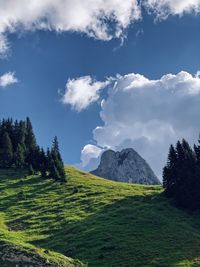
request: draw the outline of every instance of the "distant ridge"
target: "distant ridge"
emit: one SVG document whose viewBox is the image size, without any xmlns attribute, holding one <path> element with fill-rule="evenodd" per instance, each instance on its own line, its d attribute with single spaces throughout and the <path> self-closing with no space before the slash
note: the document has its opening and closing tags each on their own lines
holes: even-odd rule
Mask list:
<svg viewBox="0 0 200 267">
<path fill-rule="evenodd" d="M 91 172 L 92 174 L 111 180 L 129 183 L 143 184 L 148 185 L 155 185 L 160 184 L 160 182 L 148 164 L 135 150 L 131 148 L 127 148 L 122 150 L 121 152 L 116 152 L 112 150 L 107 150 L 102 154 L 100 163 L 97 169 Z"/>
</svg>

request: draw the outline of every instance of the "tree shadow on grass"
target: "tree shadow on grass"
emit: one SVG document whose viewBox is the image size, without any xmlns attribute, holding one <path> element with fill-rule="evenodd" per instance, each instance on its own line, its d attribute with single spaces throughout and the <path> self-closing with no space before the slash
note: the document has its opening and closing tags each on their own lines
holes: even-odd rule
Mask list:
<svg viewBox="0 0 200 267">
<path fill-rule="evenodd" d="M 200 266 L 200 260 L 195 264 L 195 259 L 200 256 L 200 223 L 197 218 L 175 208 L 171 206 L 165 198 L 159 194 L 154 194 L 146 196 L 131 196 L 117 201 L 110 205 L 105 206 L 97 212 L 83 220 L 74 223 L 60 222 L 60 228 L 52 231 L 48 230 L 47 233 L 50 237 L 33 243 L 44 248 L 54 250 L 62 253 L 68 256 L 82 260 L 84 262 L 88 262 L 89 267 L 121 267 L 138 267 L 153 266 L 151 267 L 189 266 Z M 194 262 L 190 265 L 189 262 Z"/>
<path fill-rule="evenodd" d="M 129 196 L 124 197 L 120 195 L 121 200 L 112 200 L 112 204 L 108 204 L 101 195 L 106 194 L 107 187 L 102 190 L 100 185 L 98 190 L 98 182 L 95 189 L 85 188 L 84 185 L 78 185 L 75 193 L 73 184 L 68 184 L 61 186 L 51 180 L 42 181 L 40 177 L 35 177 L 25 180 L 15 180 L 15 173 L 10 173 L 14 178 L 7 184 L 5 179 L 5 187 L 9 186 L 12 192 L 11 196 L 6 193 L 0 197 L 1 202 L 0 211 L 7 213 L 7 208 L 10 212 L 8 225 L 11 230 L 37 230 L 37 233 L 44 235 L 43 239 L 37 238 L 37 241 L 32 241 L 32 243 L 43 248 L 57 251 L 73 258 L 77 258 L 88 263 L 89 267 L 145 267 L 196 266 L 200 266 L 200 224 L 199 215 L 190 215 L 170 205 L 167 199 L 151 187 L 145 187 L 146 195 L 130 195 L 132 191 L 127 191 Z M 70 205 L 70 216 L 74 217 L 72 207 L 80 209 L 80 213 L 85 214 L 78 217 L 76 222 L 68 220 L 65 210 L 69 207 Z M 121 187 L 115 187 L 110 190 L 119 190 L 119 195 Z M 24 196 L 19 190 L 24 190 Z M 51 194 L 55 195 L 51 199 Z M 198 258 L 195 266 L 195 260 Z M 85 219 L 81 219 L 84 215 Z"/>
</svg>

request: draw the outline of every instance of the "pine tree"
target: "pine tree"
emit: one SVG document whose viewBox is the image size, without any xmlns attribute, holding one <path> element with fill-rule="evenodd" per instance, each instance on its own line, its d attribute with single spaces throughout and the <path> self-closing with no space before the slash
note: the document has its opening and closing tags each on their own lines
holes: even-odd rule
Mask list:
<svg viewBox="0 0 200 267">
<path fill-rule="evenodd" d="M 197 146 L 194 146 L 194 150 L 192 149 L 187 141 L 183 139 L 182 142 L 178 141 L 175 149 L 171 145 L 167 164 L 164 168 L 163 173 L 163 186 L 165 190 L 166 196 L 171 197 L 174 201 L 177 206 L 191 210 L 200 209 L 200 175 L 198 161 L 199 151 Z"/>
<path fill-rule="evenodd" d="M 24 121 L 20 121 L 19 123 L 18 130 L 17 134 L 18 140 L 17 139 L 18 143 L 19 143 L 25 147 L 26 147 L 25 143 L 26 135 L 26 125 Z"/>
<path fill-rule="evenodd" d="M 48 172 L 50 172 L 51 167 L 51 163 L 52 159 L 50 150 L 51 149 L 47 148 L 46 157 L 47 171 Z"/>
<path fill-rule="evenodd" d="M 41 176 L 44 178 L 48 177 L 47 176 L 48 167 L 47 166 L 47 156 L 45 154 L 44 149 L 41 149 L 40 154 L 40 168 Z"/>
<path fill-rule="evenodd" d="M 25 125 L 26 129 L 25 139 L 26 153 L 26 158 L 27 164 L 30 164 L 32 160 L 32 158 L 37 150 L 37 145 L 35 136 L 33 130 L 32 124 L 28 116 L 26 119 Z"/>
<path fill-rule="evenodd" d="M 8 118 L 8 119 L 4 121 L 4 126 L 5 130 L 8 134 L 10 138 L 12 144 L 13 140 L 13 122 L 12 118 Z"/>
<path fill-rule="evenodd" d="M 11 140 L 7 132 L 4 132 L 1 139 L 0 157 L 1 161 L 1 167 L 11 167 L 13 162 L 13 149 L 12 145 Z"/>
<path fill-rule="evenodd" d="M 177 166 L 177 154 L 175 148 L 171 144 L 169 151 L 167 163 L 168 164 L 164 167 L 163 172 L 163 186 L 165 190 L 165 192 L 168 197 L 172 197 L 173 196 L 175 192 L 174 191 L 176 184 Z"/>
<path fill-rule="evenodd" d="M 26 162 L 27 149 L 25 144 L 26 130 L 26 126 L 24 121 L 19 121 L 18 125 L 15 126 L 18 128 L 15 128 L 15 142 L 14 140 L 16 147 L 17 150 L 18 146 L 19 145 L 20 145 L 22 150 L 23 150 L 25 159 Z M 25 161 L 24 164 L 25 166 Z"/>
<path fill-rule="evenodd" d="M 24 147 L 20 144 L 18 144 L 17 149 L 15 155 L 15 165 L 20 168 L 24 167 L 25 163 L 25 154 Z"/>
<path fill-rule="evenodd" d="M 52 149 L 51 149 L 53 156 L 58 158 L 58 160 L 62 162 L 62 160 L 59 148 L 59 144 L 57 136 L 55 136 L 52 143 Z"/>
<path fill-rule="evenodd" d="M 29 162 L 29 165 L 31 163 L 33 167 L 36 172 L 40 171 L 41 165 L 40 159 L 41 153 L 40 147 L 39 146 L 35 146 L 37 147 L 31 152 L 31 155 L 30 153 L 28 158 L 27 156 L 27 162 Z"/>
<path fill-rule="evenodd" d="M 63 163 L 61 161 L 57 160 L 56 159 L 55 164 L 57 169 L 59 173 L 60 179 L 61 181 L 65 182 L 66 180 L 66 175 Z"/>
<path fill-rule="evenodd" d="M 61 178 L 59 172 L 53 159 L 52 159 L 50 163 L 50 167 L 49 174 L 50 178 L 51 178 L 57 181 L 61 180 Z"/>
<path fill-rule="evenodd" d="M 190 207 L 192 210 L 194 204 L 193 200 L 194 196 L 193 193 L 195 178 L 195 170 L 196 160 L 195 155 L 193 151 L 187 141 L 183 139 L 181 145 L 182 146 L 181 153 L 181 157 L 182 157 L 179 161 L 179 178 L 176 191 L 175 200 L 177 204 L 178 205 L 185 208 Z"/>
<path fill-rule="evenodd" d="M 29 175 L 33 175 L 34 174 L 34 170 L 32 166 L 32 165 L 31 163 L 28 167 L 28 173 Z"/>
<path fill-rule="evenodd" d="M 27 117 L 26 122 L 26 129 L 25 144 L 28 149 L 29 150 L 33 150 L 35 149 L 37 145 L 36 143 L 36 139 L 34 134 L 32 125 L 30 120 L 29 117 Z"/>
<path fill-rule="evenodd" d="M 64 166 L 60 152 L 59 147 L 58 139 L 55 135 L 53 142 L 51 152 L 51 157 L 54 162 L 54 164 L 59 175 L 59 179 L 62 181 L 66 181 L 66 176 Z"/>
<path fill-rule="evenodd" d="M 198 145 L 194 145 L 194 151 L 196 156 L 197 162 L 197 163 L 199 166 L 200 168 L 200 136 L 199 134 Z"/>
<path fill-rule="evenodd" d="M 18 135 L 19 131 L 19 124 L 17 120 L 16 120 L 13 126 L 13 138 L 12 140 L 14 154 L 17 150 L 17 149 L 19 141 Z"/>
</svg>

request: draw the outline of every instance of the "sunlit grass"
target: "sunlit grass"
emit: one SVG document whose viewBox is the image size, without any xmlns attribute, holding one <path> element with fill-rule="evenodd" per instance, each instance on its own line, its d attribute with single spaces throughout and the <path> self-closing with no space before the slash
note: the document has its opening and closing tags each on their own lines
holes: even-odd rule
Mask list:
<svg viewBox="0 0 200 267">
<path fill-rule="evenodd" d="M 200 266 L 200 219 L 198 213 L 190 215 L 171 206 L 169 202 L 162 194 L 162 188 L 158 186 L 131 185 L 109 181 L 85 173 L 71 167 L 67 166 L 68 184 L 55 183 L 52 179 L 43 179 L 38 176 L 26 176 L 20 172 L 4 170 L 0 171 L 0 238 L 20 245 L 34 247 L 41 251 L 48 250 L 57 252 L 73 258 L 77 258 L 92 267 L 115 266 L 133 267 L 142 266 Z"/>
</svg>

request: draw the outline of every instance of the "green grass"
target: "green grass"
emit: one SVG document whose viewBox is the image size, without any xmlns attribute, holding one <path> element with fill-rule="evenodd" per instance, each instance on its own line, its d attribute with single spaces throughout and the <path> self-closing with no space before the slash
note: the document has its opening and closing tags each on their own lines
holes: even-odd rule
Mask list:
<svg viewBox="0 0 200 267">
<path fill-rule="evenodd" d="M 51 259 L 58 260 L 63 255 L 78 259 L 90 267 L 151 267 L 190 266 L 200 266 L 200 218 L 199 213 L 189 214 L 170 205 L 169 201 L 162 195 L 162 188 L 158 186 L 131 185 L 109 181 L 87 174 L 67 165 L 68 184 L 55 183 L 50 179 L 42 179 L 37 176 L 23 177 L 22 173 L 6 170 L 0 171 L 0 240 L 6 240 L 20 246 L 35 249 L 42 253 L 46 250 L 50 251 Z"/>
</svg>

